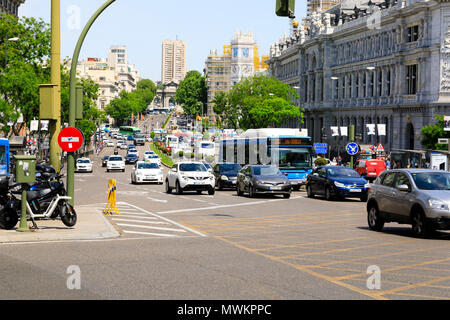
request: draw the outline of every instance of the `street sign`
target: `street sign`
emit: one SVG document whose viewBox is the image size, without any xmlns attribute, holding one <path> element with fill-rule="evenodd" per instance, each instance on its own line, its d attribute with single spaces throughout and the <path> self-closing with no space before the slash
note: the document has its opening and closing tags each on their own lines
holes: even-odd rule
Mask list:
<svg viewBox="0 0 450 320">
<path fill-rule="evenodd" d="M 35 140 L 31 139 L 27 141 L 27 144 L 30 146 L 34 145 L 36 142 Z"/>
<path fill-rule="evenodd" d="M 380 153 L 384 153 L 385 151 L 384 147 L 381 142 L 380 142 L 376 148 L 376 152 Z"/>
<path fill-rule="evenodd" d="M 83 143 L 83 136 L 81 132 L 76 128 L 72 127 L 67 127 L 61 131 L 58 137 L 58 143 L 62 150 L 68 152 L 68 153 L 72 153 L 80 149 Z"/>
<path fill-rule="evenodd" d="M 352 156 L 356 155 L 357 154 L 359 150 L 359 146 L 356 143 L 352 142 L 348 144 L 347 143 L 346 149 L 347 153 Z"/>
<path fill-rule="evenodd" d="M 327 149 L 328 146 L 327 143 L 315 143 L 314 146 L 315 153 L 320 154 L 326 154 L 328 152 Z"/>
<path fill-rule="evenodd" d="M 450 139 L 446 138 L 438 138 L 438 144 L 449 144 L 449 141 Z"/>
</svg>

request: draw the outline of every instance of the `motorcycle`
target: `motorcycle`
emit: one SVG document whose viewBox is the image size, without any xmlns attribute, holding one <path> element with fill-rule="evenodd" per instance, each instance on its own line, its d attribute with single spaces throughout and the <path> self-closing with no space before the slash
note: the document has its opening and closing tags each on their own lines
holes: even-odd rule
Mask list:
<svg viewBox="0 0 450 320">
<path fill-rule="evenodd" d="M 20 208 L 20 204 L 17 208 L 17 203 L 12 199 L 11 194 L 11 190 L 19 185 L 9 186 L 9 178 L 6 176 L 0 176 L 0 229 L 4 229 L 9 230 L 13 229 L 16 225 L 19 219 L 17 212 L 18 208 Z"/>
</svg>

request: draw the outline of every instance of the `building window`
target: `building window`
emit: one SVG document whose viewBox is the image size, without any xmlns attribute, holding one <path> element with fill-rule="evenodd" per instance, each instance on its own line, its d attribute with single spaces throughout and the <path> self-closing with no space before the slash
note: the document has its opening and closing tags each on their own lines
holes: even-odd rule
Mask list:
<svg viewBox="0 0 450 320">
<path fill-rule="evenodd" d="M 383 77 L 382 71 L 379 71 L 378 76 L 378 95 L 381 96 L 383 95 L 382 88 L 382 75 Z"/>
<path fill-rule="evenodd" d="M 366 87 L 366 74 L 364 74 L 363 77 L 362 81 L 363 93 L 363 97 L 366 97 L 367 96 Z"/>
<path fill-rule="evenodd" d="M 356 78 L 355 91 L 355 97 L 358 98 L 359 96 L 359 74 L 356 74 Z"/>
<path fill-rule="evenodd" d="M 248 57 L 249 55 L 249 49 L 248 48 L 244 48 L 243 51 L 243 55 L 244 57 Z"/>
<path fill-rule="evenodd" d="M 236 57 L 238 56 L 238 48 L 234 48 L 233 51 L 233 56 Z"/>
<path fill-rule="evenodd" d="M 391 74 L 390 70 L 387 72 L 386 87 L 387 91 L 386 89 L 387 96 L 390 96 L 391 94 L 391 81 L 390 83 L 391 78 Z"/>
<path fill-rule="evenodd" d="M 410 27 L 407 28 L 407 42 L 414 42 L 418 40 L 419 26 L 417 25 Z"/>
<path fill-rule="evenodd" d="M 374 73 L 372 71 L 370 74 L 370 96 L 373 97 L 374 97 L 375 87 L 374 77 Z"/>
<path fill-rule="evenodd" d="M 408 65 L 410 66 L 406 66 L 407 70 L 406 74 L 407 90 L 407 94 L 416 94 L 417 92 L 417 65 Z"/>
</svg>

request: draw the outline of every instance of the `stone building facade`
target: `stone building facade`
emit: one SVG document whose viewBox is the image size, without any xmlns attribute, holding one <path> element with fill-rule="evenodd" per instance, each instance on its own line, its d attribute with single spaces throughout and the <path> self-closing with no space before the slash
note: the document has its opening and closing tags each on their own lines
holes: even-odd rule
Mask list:
<svg viewBox="0 0 450 320">
<path fill-rule="evenodd" d="M 345 0 L 326 11 L 312 14 L 311 23 L 307 29 L 301 27 L 290 36 L 272 45 L 269 63 L 271 75 L 298 88 L 300 104 L 305 110 L 305 125 L 291 124 L 306 127 L 315 142 L 327 142 L 335 148 L 348 141 L 347 137 L 331 137 L 330 126 L 354 126 L 359 144 L 371 145 L 381 142 L 388 151 L 394 148 L 407 149 L 422 149 L 420 142 L 422 127 L 433 123 L 434 115 L 450 115 L 450 3 L 443 0 L 392 0 L 369 2 Z M 367 135 L 366 124 L 386 124 L 386 136 Z"/>
<path fill-rule="evenodd" d="M 18 15 L 19 6 L 24 3 L 25 0 L 0 0 L 0 14 L 5 14 L 3 13 L 10 14 L 11 14 L 17 17 Z"/>
</svg>

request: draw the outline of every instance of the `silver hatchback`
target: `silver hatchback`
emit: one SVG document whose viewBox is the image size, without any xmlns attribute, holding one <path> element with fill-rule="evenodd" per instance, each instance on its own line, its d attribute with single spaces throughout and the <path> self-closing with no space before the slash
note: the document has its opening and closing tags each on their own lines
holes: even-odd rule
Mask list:
<svg viewBox="0 0 450 320">
<path fill-rule="evenodd" d="M 419 237 L 427 237 L 435 230 L 450 230 L 450 172 L 427 169 L 399 169 L 385 171 L 377 178 L 369 192 L 367 206 L 369 228 L 376 231 L 381 231 L 385 223 L 392 222 L 396 222 L 402 224 L 411 224 L 413 233 Z"/>
</svg>

